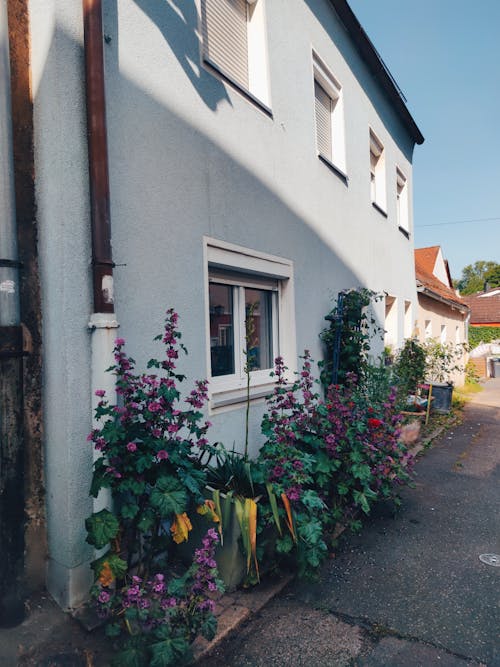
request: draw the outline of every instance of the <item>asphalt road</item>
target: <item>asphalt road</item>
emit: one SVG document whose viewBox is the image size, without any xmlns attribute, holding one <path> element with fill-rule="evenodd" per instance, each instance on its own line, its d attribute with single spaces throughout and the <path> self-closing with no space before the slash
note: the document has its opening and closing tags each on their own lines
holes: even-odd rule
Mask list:
<svg viewBox="0 0 500 667">
<path fill-rule="evenodd" d="M 220 647 L 214 655 L 199 664 L 203 667 L 253 667 L 276 666 L 341 667 L 345 666 L 386 667 L 479 666 L 500 667 L 500 568 L 485 564 L 478 559 L 481 554 L 500 554 L 500 379 L 492 379 L 466 408 L 464 423 L 433 444 L 417 464 L 416 488 L 403 490 L 403 509 L 395 516 L 384 507 L 366 523 L 361 535 L 344 537 L 335 557 L 326 564 L 319 584 L 295 583 Z"/>
</svg>

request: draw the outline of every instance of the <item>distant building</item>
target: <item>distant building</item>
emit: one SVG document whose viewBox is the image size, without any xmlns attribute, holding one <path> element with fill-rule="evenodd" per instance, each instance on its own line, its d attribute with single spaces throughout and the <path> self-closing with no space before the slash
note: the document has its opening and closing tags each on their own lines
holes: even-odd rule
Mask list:
<svg viewBox="0 0 500 667">
<path fill-rule="evenodd" d="M 453 287 L 447 259 L 445 260 L 440 245 L 425 248 L 415 249 L 415 270 L 417 286 L 418 302 L 417 335 L 419 339 L 423 342 L 429 339 L 435 339 L 442 343 L 460 345 L 468 341 L 467 331 L 469 308 L 464 299 L 457 294 Z M 456 383 L 462 384 L 464 379 L 464 373 L 458 373 L 454 379 Z"/>
<path fill-rule="evenodd" d="M 500 288 L 496 287 L 484 292 L 465 296 L 461 299 L 470 307 L 470 327 L 500 327 Z"/>
</svg>

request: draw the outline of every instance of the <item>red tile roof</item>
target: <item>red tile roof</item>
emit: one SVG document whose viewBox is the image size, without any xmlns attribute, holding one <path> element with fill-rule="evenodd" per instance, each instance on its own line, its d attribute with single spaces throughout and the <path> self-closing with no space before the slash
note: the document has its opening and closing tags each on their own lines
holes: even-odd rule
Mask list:
<svg viewBox="0 0 500 667">
<path fill-rule="evenodd" d="M 448 285 L 439 280 L 433 273 L 436 261 L 440 249 L 439 245 L 427 248 L 415 249 L 415 268 L 417 283 L 419 283 L 428 296 L 440 298 L 464 309 L 468 306 L 463 299 L 457 295 L 454 289 L 450 286 L 451 282 L 448 266 L 446 266 L 447 275 L 450 282 Z"/>
<path fill-rule="evenodd" d="M 463 301 L 470 307 L 471 313 L 470 324 L 480 324 L 485 325 L 492 324 L 496 324 L 500 323 L 500 294 L 494 294 L 490 296 L 481 296 L 481 294 L 475 294 L 462 297 Z M 498 288 L 494 290 L 490 290 L 490 292 L 497 292 Z"/>
</svg>

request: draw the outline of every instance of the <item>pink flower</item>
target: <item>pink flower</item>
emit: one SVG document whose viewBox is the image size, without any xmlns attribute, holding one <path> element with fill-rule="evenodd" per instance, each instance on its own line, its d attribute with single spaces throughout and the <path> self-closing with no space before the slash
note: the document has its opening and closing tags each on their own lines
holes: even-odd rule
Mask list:
<svg viewBox="0 0 500 667">
<path fill-rule="evenodd" d="M 115 345 L 116 347 L 120 347 L 124 345 L 125 344 L 125 340 L 122 338 L 117 338 L 115 341 Z"/>
<path fill-rule="evenodd" d="M 105 395 L 105 390 L 101 389 L 99 389 L 95 391 L 95 396 L 102 397 L 106 396 Z"/>
<path fill-rule="evenodd" d="M 134 452 L 137 450 L 137 446 L 135 442 L 130 442 L 126 445 L 126 449 L 130 452 Z"/>
<path fill-rule="evenodd" d="M 157 454 L 157 459 L 160 460 L 165 460 L 169 458 L 169 455 L 167 451 L 162 449 Z"/>
</svg>

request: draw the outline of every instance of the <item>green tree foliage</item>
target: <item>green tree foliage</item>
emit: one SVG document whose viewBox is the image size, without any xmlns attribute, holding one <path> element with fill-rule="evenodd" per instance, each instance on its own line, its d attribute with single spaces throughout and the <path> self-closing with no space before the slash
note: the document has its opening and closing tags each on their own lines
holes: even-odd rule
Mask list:
<svg viewBox="0 0 500 667">
<path fill-rule="evenodd" d="M 460 280 L 456 282 L 456 285 L 462 295 L 468 295 L 483 291 L 486 285 L 491 288 L 492 287 L 500 286 L 500 265 L 492 261 L 485 261 L 481 260 L 465 267 L 462 272 L 462 276 Z"/>
</svg>

